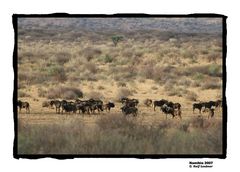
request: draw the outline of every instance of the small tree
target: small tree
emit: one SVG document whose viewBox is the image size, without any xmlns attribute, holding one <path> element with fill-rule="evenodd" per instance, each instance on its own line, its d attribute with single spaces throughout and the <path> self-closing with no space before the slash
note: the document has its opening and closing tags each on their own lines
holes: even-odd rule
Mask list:
<svg viewBox="0 0 240 172">
<path fill-rule="evenodd" d="M 112 36 L 112 40 L 114 44 L 115 48 L 117 46 L 118 42 L 123 40 L 123 36 L 115 35 L 116 36 Z"/>
</svg>

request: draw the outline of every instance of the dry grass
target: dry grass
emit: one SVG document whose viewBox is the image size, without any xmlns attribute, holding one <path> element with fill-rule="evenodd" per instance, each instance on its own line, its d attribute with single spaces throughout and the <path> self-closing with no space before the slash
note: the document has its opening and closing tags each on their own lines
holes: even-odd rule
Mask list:
<svg viewBox="0 0 240 172">
<path fill-rule="evenodd" d="M 168 120 L 160 122 L 158 125 L 150 127 L 151 126 L 140 125 L 134 120 L 118 114 L 111 114 L 111 115 L 100 118 L 97 122 L 95 127 L 90 128 L 78 119 L 64 121 L 59 124 L 43 124 L 33 125 L 24 123 L 20 119 L 18 129 L 19 133 L 18 142 L 18 153 L 21 154 L 221 154 L 222 146 L 221 121 L 217 120 L 207 120 L 200 118 L 196 118 L 182 121 L 181 123 L 173 120 Z"/>
</svg>

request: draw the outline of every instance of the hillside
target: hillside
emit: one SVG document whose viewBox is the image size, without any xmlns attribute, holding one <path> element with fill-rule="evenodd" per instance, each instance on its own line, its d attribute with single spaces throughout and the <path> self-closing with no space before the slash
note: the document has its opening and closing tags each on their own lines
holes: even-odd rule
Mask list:
<svg viewBox="0 0 240 172">
<path fill-rule="evenodd" d="M 222 33 L 222 19 L 212 18 L 20 18 L 18 22 L 20 28 L 23 29 L 41 29 L 39 28 L 50 30 L 61 30 L 70 29 L 76 31 L 80 29 L 82 30 L 95 31 L 102 32 L 111 31 L 131 32 L 139 30 L 154 30 L 174 32 L 181 33 Z"/>
</svg>

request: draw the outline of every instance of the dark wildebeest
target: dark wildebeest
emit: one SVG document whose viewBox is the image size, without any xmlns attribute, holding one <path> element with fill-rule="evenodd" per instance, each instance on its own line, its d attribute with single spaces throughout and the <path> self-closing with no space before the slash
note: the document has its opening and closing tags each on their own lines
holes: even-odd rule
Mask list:
<svg viewBox="0 0 240 172">
<path fill-rule="evenodd" d="M 76 107 L 78 111 L 79 109 L 79 113 L 80 115 L 80 111 L 84 114 L 87 110 L 86 103 L 87 105 L 87 101 L 83 100 L 80 100 L 76 101 Z"/>
<path fill-rule="evenodd" d="M 62 113 L 63 115 L 63 111 L 70 113 L 71 112 L 76 113 L 77 109 L 76 104 L 73 102 L 62 101 L 61 104 L 62 109 Z"/>
<path fill-rule="evenodd" d="M 130 107 L 134 107 L 138 105 L 139 101 L 136 99 L 130 99 L 125 97 L 121 99 L 121 103 L 125 105 Z"/>
<path fill-rule="evenodd" d="M 202 103 L 204 108 L 206 109 L 210 109 L 216 107 L 216 102 L 214 101 L 210 101 L 208 102 L 204 102 Z"/>
<path fill-rule="evenodd" d="M 180 110 L 181 108 L 181 104 L 179 103 L 174 103 L 173 106 L 174 109 Z"/>
<path fill-rule="evenodd" d="M 127 100 L 130 100 L 126 97 L 122 97 L 120 100 L 121 103 L 124 104 L 125 104 Z"/>
<path fill-rule="evenodd" d="M 24 108 L 26 109 L 26 113 L 30 113 L 30 104 L 27 102 L 23 102 L 20 100 L 18 100 L 17 105 L 19 108 L 20 113 L 21 111 L 21 109 Z"/>
<path fill-rule="evenodd" d="M 60 114 L 60 110 L 62 102 L 58 100 L 54 100 L 50 101 L 50 103 L 51 107 L 55 106 L 56 110 L 57 111 L 55 112 Z"/>
<path fill-rule="evenodd" d="M 126 115 L 133 114 L 133 116 L 137 116 L 138 109 L 135 107 L 130 107 L 126 105 L 125 104 L 122 108 L 121 106 L 122 113 Z"/>
<path fill-rule="evenodd" d="M 220 107 L 218 108 L 222 107 L 222 100 L 217 100 L 216 103 L 216 107 Z"/>
<path fill-rule="evenodd" d="M 90 104 L 90 109 L 91 113 L 95 113 L 95 110 L 98 110 L 99 114 L 102 110 L 103 112 L 103 101 L 100 100 L 90 99 L 89 102 L 91 105 Z"/>
<path fill-rule="evenodd" d="M 153 102 L 154 110 L 155 112 L 155 107 L 158 106 L 160 107 L 167 103 L 168 103 L 168 101 L 164 99 L 160 100 L 157 100 Z"/>
<path fill-rule="evenodd" d="M 110 109 L 115 107 L 115 104 L 112 102 L 108 102 L 108 103 L 104 105 L 104 109 L 109 111 L 110 113 Z"/>
<path fill-rule="evenodd" d="M 166 114 L 166 118 L 167 120 L 167 115 L 170 114 L 171 114 L 173 119 L 175 116 L 175 112 L 173 107 L 166 106 L 168 105 L 166 104 L 165 104 L 161 106 L 161 110 Z"/>
<path fill-rule="evenodd" d="M 214 115 L 214 110 L 216 109 L 212 108 L 210 110 L 210 114 L 208 115 L 208 119 L 210 115 L 211 119 Z"/>
<path fill-rule="evenodd" d="M 146 99 L 145 101 L 144 99 L 144 104 L 148 107 L 152 105 L 152 100 L 150 99 Z"/>
<path fill-rule="evenodd" d="M 200 110 L 199 111 L 200 114 L 203 106 L 203 103 L 193 103 L 193 114 L 195 110 L 196 109 Z"/>
</svg>

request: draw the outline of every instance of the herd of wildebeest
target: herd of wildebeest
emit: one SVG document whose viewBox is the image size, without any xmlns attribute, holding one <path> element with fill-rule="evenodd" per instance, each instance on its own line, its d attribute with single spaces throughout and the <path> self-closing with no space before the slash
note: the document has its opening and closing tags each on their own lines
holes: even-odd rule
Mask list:
<svg viewBox="0 0 240 172">
<path fill-rule="evenodd" d="M 57 114 L 70 113 L 75 113 L 84 114 L 98 114 L 104 111 L 110 112 L 111 108 L 114 108 L 115 106 L 114 102 L 109 101 L 108 103 L 104 104 L 102 100 L 98 99 L 94 99 L 84 100 L 76 99 L 75 101 L 59 100 L 51 100 L 42 102 L 42 107 L 51 108 L 55 108 Z M 180 103 L 176 103 L 163 99 L 154 101 L 150 99 L 146 99 L 143 103 L 148 107 L 153 106 L 154 112 L 158 106 L 162 112 L 166 115 L 171 115 L 173 119 L 174 117 L 178 117 L 182 120 L 181 111 L 182 107 Z M 198 109 L 200 114 L 203 112 L 209 112 L 208 118 L 214 116 L 215 109 L 222 107 L 222 100 L 215 101 L 211 101 L 205 102 L 193 103 L 192 108 L 194 114 L 195 109 Z M 137 116 L 138 112 L 138 108 L 139 100 L 134 98 L 132 99 L 124 97 L 120 99 L 122 106 L 120 109 L 124 115 L 128 115 L 132 114 L 133 116 Z M 20 113 L 22 108 L 26 109 L 26 113 L 30 113 L 30 104 L 25 101 L 18 100 L 17 105 L 19 108 Z"/>
</svg>

